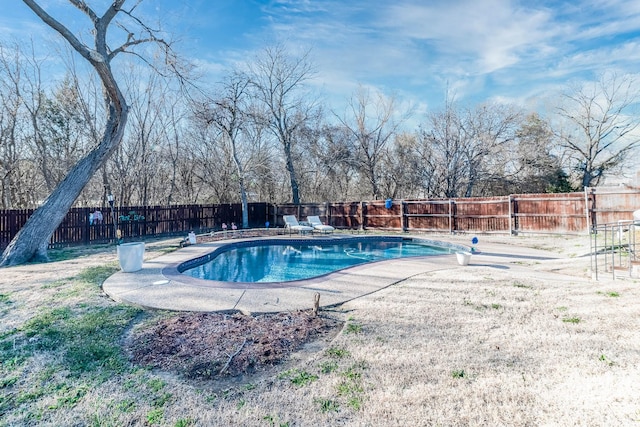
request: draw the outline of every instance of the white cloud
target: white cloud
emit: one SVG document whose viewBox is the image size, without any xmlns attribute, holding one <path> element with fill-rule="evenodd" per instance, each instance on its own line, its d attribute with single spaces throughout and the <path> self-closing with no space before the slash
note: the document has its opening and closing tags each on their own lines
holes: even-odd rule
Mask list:
<svg viewBox="0 0 640 427">
<path fill-rule="evenodd" d="M 602 72 L 606 69 L 622 67 L 623 68 L 634 69 L 640 60 L 640 43 L 636 41 L 631 41 L 615 46 L 605 46 L 588 50 L 583 50 L 574 52 L 561 59 L 557 66 L 549 73 L 548 77 L 557 77 L 570 76 L 579 73 L 589 72 L 597 74 Z"/>
<path fill-rule="evenodd" d="M 566 30 L 563 35 L 567 41 L 591 41 L 607 37 L 614 37 L 621 34 L 632 32 L 637 32 L 640 27 L 640 3 L 634 0 L 593 0 L 585 2 L 577 2 L 573 4 L 563 4 L 564 8 L 556 13 L 565 23 Z"/>
<path fill-rule="evenodd" d="M 421 43 L 443 57 L 439 61 L 453 62 L 459 60 L 472 66 L 471 73 L 489 73 L 518 63 L 522 55 L 551 50 L 547 44 L 550 36 L 548 29 L 549 11 L 514 8 L 512 2 L 504 0 L 488 0 L 480 2 L 471 0 L 462 1 L 426 3 L 420 2 L 403 2 L 392 5 L 383 13 L 381 24 L 398 35 Z"/>
</svg>

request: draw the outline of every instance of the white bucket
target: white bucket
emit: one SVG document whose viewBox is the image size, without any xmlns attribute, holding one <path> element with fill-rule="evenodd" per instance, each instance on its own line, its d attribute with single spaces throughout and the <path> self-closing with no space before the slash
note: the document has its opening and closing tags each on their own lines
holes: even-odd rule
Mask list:
<svg viewBox="0 0 640 427">
<path fill-rule="evenodd" d="M 463 266 L 467 266 L 469 263 L 472 254 L 469 252 L 459 252 L 457 253 L 456 254 L 457 260 L 459 265 Z"/>
<path fill-rule="evenodd" d="M 633 215 L 634 221 L 640 221 L 640 209 L 635 211 L 634 210 Z"/>
<path fill-rule="evenodd" d="M 123 272 L 134 272 L 142 269 L 145 247 L 144 242 L 136 242 L 132 243 L 126 243 L 118 245 L 117 249 L 120 266 Z"/>
<path fill-rule="evenodd" d="M 190 232 L 189 234 L 188 232 L 188 239 L 190 244 L 196 244 L 196 236 L 194 232 Z"/>
</svg>

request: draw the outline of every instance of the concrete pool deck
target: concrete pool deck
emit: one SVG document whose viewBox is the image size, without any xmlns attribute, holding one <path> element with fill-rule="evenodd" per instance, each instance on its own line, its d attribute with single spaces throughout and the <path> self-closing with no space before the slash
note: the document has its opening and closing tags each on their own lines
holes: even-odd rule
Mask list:
<svg viewBox="0 0 640 427">
<path fill-rule="evenodd" d="M 270 287 L 253 285 L 228 287 L 216 285 L 207 285 L 205 281 L 181 279 L 181 275 L 167 274 L 179 263 L 208 254 L 220 246 L 228 243 L 255 239 L 235 239 L 231 241 L 195 244 L 145 261 L 141 270 L 131 273 L 117 272 L 103 283 L 103 291 L 115 300 L 147 308 L 181 311 L 263 313 L 299 310 L 312 308 L 316 292 L 320 294 L 320 307 L 332 307 L 372 293 L 417 275 L 439 270 L 451 270 L 451 275 L 472 274 L 479 267 L 486 267 L 512 270 L 516 274 L 534 275 L 540 278 L 546 275 L 552 275 L 554 280 L 581 280 L 574 277 L 532 269 L 531 265 L 549 261 L 563 261 L 561 254 L 550 251 L 497 243 L 483 243 L 477 248 L 481 251 L 473 255 L 468 266 L 459 266 L 455 254 L 440 255 L 427 257 L 396 259 L 361 265 L 307 281 Z M 469 243 L 452 236 L 432 239 L 460 245 Z M 426 236 L 407 236 L 424 239 Z"/>
</svg>

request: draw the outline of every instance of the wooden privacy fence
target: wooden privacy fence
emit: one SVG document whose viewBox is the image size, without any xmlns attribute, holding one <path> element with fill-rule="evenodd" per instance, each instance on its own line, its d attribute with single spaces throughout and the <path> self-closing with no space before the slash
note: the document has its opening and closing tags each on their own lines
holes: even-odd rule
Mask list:
<svg viewBox="0 0 640 427">
<path fill-rule="evenodd" d="M 324 222 L 337 228 L 354 229 L 373 229 L 403 231 L 433 231 L 454 233 L 465 232 L 518 234 L 525 233 L 587 234 L 591 229 L 599 224 L 630 219 L 634 210 L 640 209 L 640 189 L 608 188 L 588 188 L 583 192 L 552 194 L 526 194 L 497 197 L 418 200 L 400 200 L 347 202 L 293 205 L 277 205 L 276 214 L 281 226 L 281 215 L 296 215 L 300 221 L 311 215 L 319 215 Z"/>
<path fill-rule="evenodd" d="M 110 207 L 74 208 L 69 211 L 51 238 L 50 247 L 55 247 L 76 244 L 107 243 L 115 240 L 116 230 L 119 229 L 124 240 L 143 237 L 179 235 L 190 231 L 202 232 L 220 229 L 223 222 L 230 226 L 233 221 L 240 227 L 242 220 L 241 204 L 219 204 L 215 205 L 142 206 L 114 207 L 113 212 Z M 34 210 L 0 210 L 0 246 L 3 250 L 32 214 Z M 263 227 L 266 221 L 273 216 L 273 206 L 266 203 L 249 203 L 249 227 Z M 93 213 L 93 222 L 89 219 Z M 97 210 L 100 215 L 94 215 Z"/>
<path fill-rule="evenodd" d="M 342 202 L 273 205 L 265 203 L 250 203 L 248 215 L 250 228 L 264 227 L 267 220 L 273 226 L 283 227 L 282 215 L 296 215 L 299 220 L 305 220 L 308 215 L 318 215 L 325 222 L 339 229 L 363 230 L 372 229 L 403 231 L 431 231 L 455 233 L 465 232 L 518 234 L 527 233 L 586 234 L 603 224 L 632 219 L 632 212 L 640 208 L 640 188 L 588 188 L 583 192 L 556 194 L 534 194 L 512 195 L 500 197 Z M 116 229 L 120 229 L 125 240 L 142 237 L 179 235 L 191 231 L 200 232 L 220 230 L 223 222 L 229 225 L 233 222 L 240 226 L 242 219 L 241 204 L 219 204 L 215 205 L 193 205 L 134 207 L 115 207 L 112 213 L 109 207 L 100 207 L 102 220 L 90 222 L 88 216 L 98 208 L 72 208 L 52 237 L 50 247 L 77 244 L 106 243 L 114 240 Z M 0 248 L 4 249 L 30 216 L 33 210 L 0 210 Z"/>
</svg>

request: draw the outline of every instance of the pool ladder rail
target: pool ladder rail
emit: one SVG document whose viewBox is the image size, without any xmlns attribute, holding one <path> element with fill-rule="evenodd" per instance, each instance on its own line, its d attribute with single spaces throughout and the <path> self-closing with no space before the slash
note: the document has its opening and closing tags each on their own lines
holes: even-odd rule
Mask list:
<svg viewBox="0 0 640 427">
<path fill-rule="evenodd" d="M 591 274 L 593 279 L 598 280 L 603 273 L 610 274 L 613 280 L 625 278 L 640 279 L 640 221 L 635 220 L 631 221 L 622 220 L 615 223 L 605 224 L 592 228 L 590 235 Z"/>
</svg>

